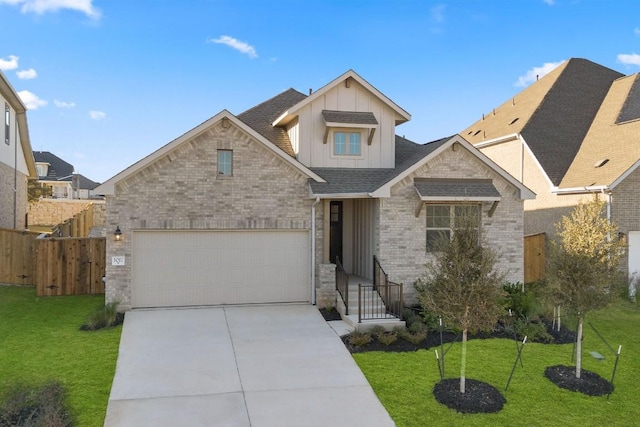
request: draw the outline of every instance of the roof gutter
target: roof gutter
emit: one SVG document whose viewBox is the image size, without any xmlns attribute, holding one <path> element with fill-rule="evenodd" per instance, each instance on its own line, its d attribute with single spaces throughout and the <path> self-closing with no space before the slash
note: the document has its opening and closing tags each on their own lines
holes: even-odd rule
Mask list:
<svg viewBox="0 0 640 427">
<path fill-rule="evenodd" d="M 604 194 L 610 192 L 610 188 L 606 185 L 599 185 L 597 186 L 571 187 L 567 188 L 562 188 L 554 187 L 551 189 L 551 193 L 556 194 L 579 194 L 592 193 L 599 192 Z"/>
<path fill-rule="evenodd" d="M 479 149 L 485 147 L 498 144 L 515 140 L 519 139 L 519 134 L 517 133 L 512 133 L 514 134 L 510 134 L 499 137 L 494 139 L 481 142 L 477 144 L 473 144 L 473 146 Z"/>
</svg>

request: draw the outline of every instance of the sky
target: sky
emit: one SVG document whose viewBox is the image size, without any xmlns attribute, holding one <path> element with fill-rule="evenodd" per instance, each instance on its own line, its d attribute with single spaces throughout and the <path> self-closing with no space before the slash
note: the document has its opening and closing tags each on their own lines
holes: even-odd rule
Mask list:
<svg viewBox="0 0 640 427">
<path fill-rule="evenodd" d="M 456 134 L 564 61 L 573 57 L 585 58 L 625 74 L 640 73 L 640 2 L 636 0 L 465 0 L 450 1 L 406 0 L 283 0 L 279 1 L 183 0 L 0 0 L 0 68 L 28 107 L 28 125 L 33 150 L 51 152 L 75 166 L 76 172 L 101 183 L 224 109 L 236 115 L 292 87 L 305 94 L 318 89 L 351 68 L 411 115 L 412 120 L 398 127 L 395 132 L 420 144 Z"/>
</svg>

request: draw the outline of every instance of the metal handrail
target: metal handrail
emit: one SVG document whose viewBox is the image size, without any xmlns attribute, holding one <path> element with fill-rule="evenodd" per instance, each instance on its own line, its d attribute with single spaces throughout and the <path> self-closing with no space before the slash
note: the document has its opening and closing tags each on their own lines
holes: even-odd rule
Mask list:
<svg viewBox="0 0 640 427">
<path fill-rule="evenodd" d="M 339 257 L 336 257 L 336 264 L 335 275 L 336 289 L 341 297 L 345 306 L 345 315 L 349 315 L 349 277 L 341 263 Z"/>
</svg>

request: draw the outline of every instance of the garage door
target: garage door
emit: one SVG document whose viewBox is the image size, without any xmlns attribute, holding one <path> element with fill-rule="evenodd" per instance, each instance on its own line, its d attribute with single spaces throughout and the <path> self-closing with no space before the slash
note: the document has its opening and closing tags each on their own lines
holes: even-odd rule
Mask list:
<svg viewBox="0 0 640 427">
<path fill-rule="evenodd" d="M 310 298 L 309 273 L 309 240 L 308 231 L 138 231 L 133 233 L 132 278 L 132 306 L 137 307 L 153 307 L 284 302 L 308 302 Z"/>
</svg>

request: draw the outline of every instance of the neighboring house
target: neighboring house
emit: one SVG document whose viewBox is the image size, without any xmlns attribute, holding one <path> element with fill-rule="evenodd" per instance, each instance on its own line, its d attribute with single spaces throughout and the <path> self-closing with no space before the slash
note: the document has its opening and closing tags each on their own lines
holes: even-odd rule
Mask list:
<svg viewBox="0 0 640 427">
<path fill-rule="evenodd" d="M 3 108 L 4 116 L 2 131 L 2 143 L 0 143 L 0 228 L 17 229 L 27 228 L 28 178 L 37 178 L 36 169 L 32 152 L 27 123 L 26 108 L 4 74 L 0 70 L 0 108 Z"/>
<path fill-rule="evenodd" d="M 433 258 L 433 240 L 442 233 L 449 234 L 457 214 L 476 213 L 489 245 L 500 252 L 499 267 L 512 282 L 523 280 L 523 201 L 535 195 L 459 135 L 420 145 L 395 135 L 396 127 L 410 120 L 410 115 L 353 71 L 348 71 L 309 96 L 290 89 L 236 116 L 224 110 L 103 183 L 94 191 L 107 196 L 107 235 L 119 230 L 118 239 L 107 239 L 106 302 L 119 301 L 121 309 L 145 307 L 278 302 L 311 302 L 322 306 L 336 304 L 335 262 L 339 257 L 346 271 L 364 283 L 372 279 L 374 254 L 392 282 L 403 283 L 405 300 L 415 301 L 414 281 L 424 274 L 424 264 Z"/>
<path fill-rule="evenodd" d="M 625 75 L 587 60 L 574 58 L 567 61 L 460 133 L 469 141 L 537 194 L 535 199 L 525 201 L 525 234 L 547 233 L 548 238 L 555 238 L 555 224 L 581 201 L 591 199 L 597 194 L 607 202 L 607 214 L 619 226 L 620 238 L 626 238 L 629 245 L 627 263 L 630 274 L 640 271 L 640 146 L 640 74 Z"/>
<path fill-rule="evenodd" d="M 94 197 L 94 190 L 99 184 L 87 178 L 80 174 L 75 173 L 74 166 L 55 155 L 47 151 L 35 151 L 34 154 L 39 180 L 42 184 L 51 188 L 51 197 L 61 199 L 88 199 Z"/>
</svg>

